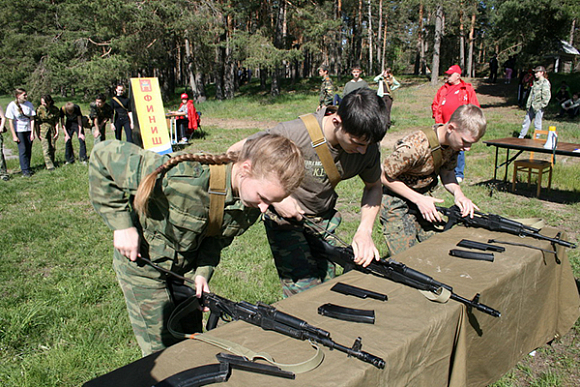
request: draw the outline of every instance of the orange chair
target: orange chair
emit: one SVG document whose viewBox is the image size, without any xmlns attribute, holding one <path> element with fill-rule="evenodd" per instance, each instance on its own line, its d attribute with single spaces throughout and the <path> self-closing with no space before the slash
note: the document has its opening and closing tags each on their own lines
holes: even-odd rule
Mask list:
<svg viewBox="0 0 580 387">
<path fill-rule="evenodd" d="M 527 160 L 516 160 L 514 163 L 514 170 L 512 184 L 512 191 L 515 191 L 517 176 L 517 172 L 526 172 L 528 175 L 528 188 L 530 185 L 532 173 L 533 174 L 537 175 L 537 188 L 536 197 L 540 196 L 542 177 L 545 171 L 549 173 L 547 189 L 550 191 L 551 187 L 552 176 L 554 160 L 554 153 L 552 153 L 550 161 L 534 159 L 534 152 L 530 152 L 530 158 Z M 543 146 L 547 139 L 549 131 L 547 130 L 534 130 L 533 140 L 538 142 L 540 146 Z"/>
</svg>

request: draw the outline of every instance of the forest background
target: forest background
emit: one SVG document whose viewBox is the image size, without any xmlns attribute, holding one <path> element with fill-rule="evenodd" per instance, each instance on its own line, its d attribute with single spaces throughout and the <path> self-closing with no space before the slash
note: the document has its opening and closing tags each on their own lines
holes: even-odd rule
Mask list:
<svg viewBox="0 0 580 387">
<path fill-rule="evenodd" d="M 352 65 L 361 65 L 368 75 L 378 74 L 388 65 L 395 73 L 432 74 L 432 81 L 452 64 L 459 64 L 464 70 L 464 77 L 480 75 L 487 71 L 486 65 L 493 54 L 497 53 L 500 65 L 512 55 L 518 55 L 517 68 L 525 69 L 544 61 L 547 55 L 557 52 L 562 39 L 574 45 L 579 43 L 577 22 L 580 11 L 576 0 L 394 0 L 296 0 L 99 0 L 32 0 L 22 1 L 0 0 L 0 92 L 9 93 L 16 87 L 26 87 L 34 103 L 44 93 L 88 100 L 100 92 L 112 91 L 117 82 L 140 76 L 154 76 L 159 78 L 165 100 L 169 98 L 179 85 L 188 85 L 198 103 L 206 98 L 206 85 L 212 84 L 216 86 L 215 99 L 232 99 L 250 69 L 261 80 L 261 88 L 275 96 L 280 93 L 280 79 L 287 78 L 294 81 L 316 75 L 316 69 L 323 63 L 329 65 L 331 75 L 348 74 Z"/>
<path fill-rule="evenodd" d="M 0 94 L 10 94 L 15 87 L 26 87 L 36 107 L 41 94 L 52 93 L 59 107 L 68 99 L 80 104 L 84 113 L 96 93 L 111 91 L 118 82 L 137 76 L 158 76 L 168 107 L 176 107 L 183 87 L 195 93 L 205 134 L 195 139 L 189 150 L 220 152 L 228 145 L 278 121 L 284 121 L 315 109 L 320 78 L 312 77 L 321 63 L 329 64 L 337 85 L 343 85 L 353 64 L 363 65 L 368 82 L 386 66 L 392 67 L 404 86 L 397 91 L 389 140 L 433 123 L 428 108 L 439 85 L 428 85 L 451 64 L 462 64 L 466 76 L 486 76 L 486 64 L 493 53 L 498 53 L 500 64 L 517 53 L 519 69 L 554 61 L 544 55 L 556 52 L 561 39 L 579 46 L 577 1 L 384 1 L 224 1 L 30 0 L 26 2 L 0 0 Z M 7 159 L 12 179 L 0 189 L 0 386 L 75 386 L 138 359 L 140 353 L 129 324 L 123 298 L 111 268 L 111 233 L 93 211 L 87 196 L 87 170 L 79 163 L 50 172 L 44 169 L 40 147 L 36 143 L 33 156 L 34 178 L 18 178 L 18 158 Z M 468 177 L 463 189 L 488 211 L 510 217 L 540 217 L 566 232 L 570 240 L 577 241 L 580 234 L 580 170 L 577 158 L 559 158 L 551 192 L 535 199 L 533 190 L 520 183 L 515 194 L 506 185 L 490 181 L 494 150 L 477 143 L 468 156 Z M 273 302 L 280 298 L 280 290 L 262 226 L 253 227 L 226 250 L 211 287 L 216 293 L 237 300 Z M 580 319 L 566 336 L 538 350 L 536 356 L 527 356 L 494 387 L 580 386 Z M 523 114 L 515 102 L 516 84 L 487 84 L 482 78 L 473 81 L 489 122 L 487 138 L 508 137 L 519 130 Z M 352 179 L 339 185 L 340 210 L 347 215 L 339 232 L 342 238 L 349 241 L 356 230 L 361 183 Z M 578 122 L 555 118 L 559 106 L 551 103 L 544 125 L 556 125 L 563 141 L 580 142 Z M 574 90 L 580 90 L 579 74 L 549 74 L 553 86 L 566 79 Z M 576 279 L 580 278 L 580 253 L 577 249 L 569 252 Z M 242 68 L 253 69 L 255 79 L 245 84 L 239 75 Z M 63 164 L 63 136 L 57 146 L 57 160 Z M 5 135 L 5 147 L 15 155 L 17 146 Z M 12 96 L 0 95 L 0 105 L 5 108 Z M 378 230 L 373 240 L 383 241 Z M 450 197 L 439 191 L 450 205 Z"/>
</svg>

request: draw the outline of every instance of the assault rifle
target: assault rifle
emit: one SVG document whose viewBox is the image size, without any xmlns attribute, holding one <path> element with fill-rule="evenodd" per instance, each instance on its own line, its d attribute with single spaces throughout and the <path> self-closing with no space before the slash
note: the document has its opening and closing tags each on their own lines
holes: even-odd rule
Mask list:
<svg viewBox="0 0 580 387">
<path fill-rule="evenodd" d="M 464 304 L 469 308 L 473 308 L 495 317 L 500 317 L 501 313 L 494 309 L 479 302 L 480 295 L 476 294 L 472 300 L 465 298 L 454 293 L 452 287 L 440 282 L 425 274 L 411 268 L 400 262 L 390 259 L 373 260 L 367 267 L 354 263 L 354 253 L 351 246 L 344 247 L 334 246 L 314 235 L 309 232 L 305 233 L 310 246 L 315 253 L 326 258 L 332 262 L 341 266 L 347 271 L 353 269 L 366 274 L 370 274 L 401 283 L 419 290 L 431 292 L 435 295 L 440 295 L 445 290 L 450 293 L 449 298 Z M 345 242 L 335 237 L 339 241 L 344 244 Z M 308 225 L 313 226 L 309 221 Z"/>
<path fill-rule="evenodd" d="M 351 348 L 344 346 L 333 341 L 330 337 L 330 333 L 314 326 L 294 316 L 281 312 L 269 305 L 259 302 L 255 305 L 244 301 L 236 302 L 212 293 L 204 293 L 199 304 L 208 308 L 211 312 L 206 325 L 208 331 L 216 327 L 219 319 L 241 320 L 260 327 L 265 330 L 271 330 L 297 339 L 317 342 L 331 349 L 336 349 L 358 359 L 371 364 L 382 370 L 385 366 L 385 360 L 361 350 L 362 346 L 361 337 L 357 338 Z M 178 279 L 195 285 L 194 281 L 162 267 L 143 257 L 138 258 L 144 262 L 160 271 Z"/>
<path fill-rule="evenodd" d="M 241 320 L 260 327 L 265 330 L 270 330 L 301 340 L 308 340 L 319 343 L 331 349 L 336 349 L 358 359 L 371 364 L 380 369 L 385 368 L 385 360 L 361 350 L 362 346 L 361 337 L 357 338 L 351 348 L 344 346 L 333 341 L 330 337 L 330 333 L 314 326 L 296 317 L 279 311 L 275 307 L 259 302 L 255 305 L 245 301 L 235 302 L 212 293 L 203 293 L 201 304 L 209 308 L 211 313 L 206 326 L 207 331 L 215 328 L 220 317 L 235 320 Z"/>
<path fill-rule="evenodd" d="M 495 214 L 486 214 L 475 210 L 473 218 L 469 216 L 461 217 L 461 211 L 458 206 L 454 205 L 448 208 L 436 206 L 438 211 L 448 218 L 443 230 L 447 230 L 457 223 L 461 222 L 465 227 L 478 227 L 493 231 L 505 232 L 511 234 L 523 237 L 529 236 L 536 239 L 549 241 L 553 244 L 558 244 L 570 248 L 576 248 L 576 244 L 560 239 L 559 235 L 555 238 L 550 237 L 540 234 L 540 230 L 532 227 L 527 226 L 519 222 L 508 219 Z"/>
</svg>

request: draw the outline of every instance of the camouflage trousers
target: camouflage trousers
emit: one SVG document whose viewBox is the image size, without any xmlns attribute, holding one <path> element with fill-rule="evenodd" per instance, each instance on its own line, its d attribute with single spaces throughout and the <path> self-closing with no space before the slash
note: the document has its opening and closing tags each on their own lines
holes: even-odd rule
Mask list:
<svg viewBox="0 0 580 387">
<path fill-rule="evenodd" d="M 4 155 L 4 139 L 2 134 L 0 131 L 0 178 L 9 176 L 7 169 L 7 167 Z"/>
<path fill-rule="evenodd" d="M 385 189 L 383 192 L 380 219 L 382 226 L 383 235 L 386 241 L 389 251 L 389 255 L 393 256 L 410 248 L 416 244 L 425 240 L 433 235 L 437 229 L 429 222 L 424 219 L 413 204 L 414 210 L 410 210 L 410 204 L 401 197 L 391 194 Z"/>
<path fill-rule="evenodd" d="M 308 289 L 335 277 L 335 266 L 325 258 L 314 256 L 306 239 L 303 224 L 285 222 L 281 224 L 274 221 L 272 215 L 264 216 L 264 223 L 268 239 L 281 283 L 284 297 L 288 297 Z M 331 233 L 338 227 L 341 221 L 340 213 L 333 210 L 323 217 L 309 218 L 310 221 L 315 223 L 321 228 Z M 334 245 L 336 244 L 335 240 L 326 234 L 317 233 L 319 237 Z"/>
<path fill-rule="evenodd" d="M 50 125 L 44 124 L 40 126 L 41 142 L 45 164 L 47 169 L 51 170 L 55 168 L 55 143 L 54 136 L 56 132 L 54 127 Z"/>
<path fill-rule="evenodd" d="M 167 328 L 170 315 L 176 306 L 167 283 L 165 275 L 149 265 L 138 262 L 132 262 L 115 250 L 114 254 L 113 265 L 118 281 L 123 292 L 131 324 L 138 343 L 144 356 L 163 349 L 180 341 L 180 340 L 172 336 Z M 188 278 L 193 278 L 194 270 L 189 270 L 185 272 L 175 265 L 172 259 L 151 259 L 160 266 L 175 271 Z M 177 327 L 182 332 L 192 333 L 189 327 Z M 201 329 L 201 312 L 196 316 L 199 320 L 195 325 Z"/>
</svg>

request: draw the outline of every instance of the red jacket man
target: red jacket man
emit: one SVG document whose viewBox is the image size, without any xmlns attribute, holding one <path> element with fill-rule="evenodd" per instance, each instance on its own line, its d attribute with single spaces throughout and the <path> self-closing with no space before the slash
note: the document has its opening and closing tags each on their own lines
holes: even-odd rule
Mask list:
<svg viewBox="0 0 580 387">
<path fill-rule="evenodd" d="M 464 82 L 461 78 L 461 68 L 457 65 L 453 65 L 445 72 L 448 76 L 446 83 L 439 89 L 433 101 L 432 106 L 433 117 L 436 123 L 446 124 L 453 113 L 460 105 L 469 104 L 473 104 L 479 107 L 480 106 L 474 90 L 471 84 Z"/>
<path fill-rule="evenodd" d="M 445 84 L 439 89 L 433 101 L 432 106 L 433 117 L 436 124 L 446 124 L 454 112 L 460 105 L 473 104 L 480 107 L 479 103 L 474 90 L 471 84 L 464 82 L 461 78 L 461 68 L 457 65 L 453 65 L 445 72 L 448 76 Z M 465 156 L 463 150 L 458 154 L 457 166 L 455 170 L 457 182 L 460 183 L 464 180 Z"/>
</svg>

